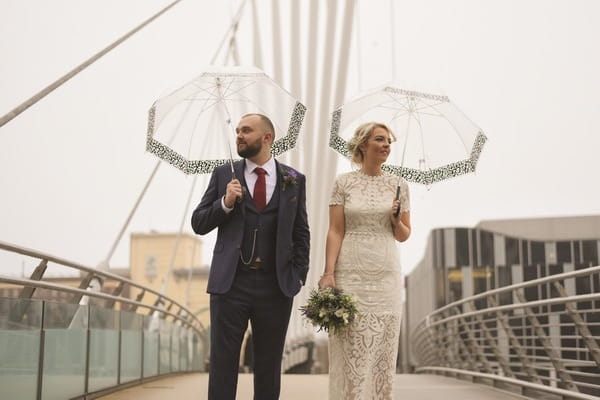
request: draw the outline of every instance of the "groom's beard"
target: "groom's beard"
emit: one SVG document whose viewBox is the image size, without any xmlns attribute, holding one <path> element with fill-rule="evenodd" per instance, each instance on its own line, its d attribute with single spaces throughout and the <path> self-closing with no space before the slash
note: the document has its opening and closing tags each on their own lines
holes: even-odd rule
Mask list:
<svg viewBox="0 0 600 400">
<path fill-rule="evenodd" d="M 239 155 L 243 158 L 250 158 L 256 156 L 262 149 L 262 143 L 260 139 L 257 140 L 257 141 L 251 144 L 249 143 L 245 143 L 245 148 L 240 148 L 240 144 L 238 142 L 237 150 Z"/>
</svg>

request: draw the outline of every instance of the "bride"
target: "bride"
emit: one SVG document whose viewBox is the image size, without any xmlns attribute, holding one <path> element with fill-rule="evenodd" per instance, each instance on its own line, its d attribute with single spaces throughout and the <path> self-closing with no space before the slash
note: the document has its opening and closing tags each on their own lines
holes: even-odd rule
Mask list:
<svg viewBox="0 0 600 400">
<path fill-rule="evenodd" d="M 386 125 L 372 122 L 359 126 L 349 144 L 353 161 L 360 169 L 338 176 L 334 184 L 330 205 L 330 219 L 326 245 L 326 262 L 324 272 L 319 282 L 319 287 L 336 287 L 353 296 L 357 303 L 358 313 L 351 325 L 339 334 L 329 334 L 329 399 L 349 400 L 392 399 L 398 349 L 401 314 L 401 272 L 399 258 L 395 242 L 407 240 L 411 232 L 410 221 L 408 185 L 404 179 L 384 172 L 381 167 L 390 153 L 390 144 L 396 138 Z M 395 200 L 397 185 L 401 187 L 400 200 Z"/>
</svg>

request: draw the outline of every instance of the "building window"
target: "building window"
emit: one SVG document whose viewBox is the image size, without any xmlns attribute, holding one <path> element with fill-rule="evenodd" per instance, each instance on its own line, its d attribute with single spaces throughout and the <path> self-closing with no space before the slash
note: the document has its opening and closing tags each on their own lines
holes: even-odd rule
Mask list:
<svg viewBox="0 0 600 400">
<path fill-rule="evenodd" d="M 545 264 L 545 247 L 544 242 L 535 241 L 531 241 L 531 264 Z"/>
<path fill-rule="evenodd" d="M 472 258 L 472 262 L 473 266 L 478 265 L 478 233 L 479 231 L 475 229 L 474 228 L 471 232 L 472 242 L 471 240 Z"/>
<path fill-rule="evenodd" d="M 497 271 L 497 288 L 508 286 L 512 284 L 511 268 L 500 266 Z M 507 291 L 499 294 L 500 304 L 504 305 L 505 304 L 512 304 L 512 292 Z M 517 251 L 518 253 L 518 246 Z"/>
<path fill-rule="evenodd" d="M 573 248 L 574 256 L 573 263 L 576 264 L 580 263 L 581 262 L 581 258 L 580 241 L 574 241 L 573 244 Z"/>
<path fill-rule="evenodd" d="M 571 261 L 571 242 L 569 241 L 561 241 L 556 243 L 557 261 L 557 263 L 561 264 L 564 263 L 570 263 Z"/>
<path fill-rule="evenodd" d="M 506 237 L 505 240 L 506 264 L 508 266 L 518 264 L 520 264 L 519 253 L 519 243 L 517 239 Z"/>
<path fill-rule="evenodd" d="M 479 294 L 491 290 L 493 287 L 494 281 L 494 277 L 493 268 L 488 266 L 483 266 L 485 267 L 475 268 L 472 269 L 473 279 L 473 294 Z M 481 309 L 487 307 L 487 300 L 484 298 L 475 301 L 475 305 L 477 309 Z"/>
<path fill-rule="evenodd" d="M 582 276 L 575 278 L 576 292 L 577 295 L 589 294 L 592 293 L 593 278 L 589 276 Z M 583 309 L 589 309 L 592 307 L 592 303 L 588 301 L 584 302 L 578 302 L 578 308 Z M 583 269 L 589 266 L 585 264 L 580 264 L 575 266 L 577 270 Z"/>
<path fill-rule="evenodd" d="M 463 277 L 461 268 L 448 268 L 447 271 L 448 275 L 449 289 L 448 303 L 450 303 L 462 299 L 462 281 Z"/>
<path fill-rule="evenodd" d="M 157 260 L 155 256 L 151 255 L 146 257 L 145 268 L 145 276 L 148 278 L 153 278 L 157 276 Z"/>
<path fill-rule="evenodd" d="M 457 266 L 466 266 L 470 265 L 469 252 L 469 240 L 468 236 L 469 230 L 465 228 L 456 228 L 455 231 L 455 244 L 456 258 Z"/>
<path fill-rule="evenodd" d="M 580 243 L 582 243 L 582 247 L 583 263 L 587 263 L 591 266 L 595 266 L 598 265 L 598 248 L 596 240 L 585 240 Z"/>
<path fill-rule="evenodd" d="M 482 231 L 480 232 L 481 246 L 481 264 L 485 266 L 495 266 L 494 259 L 494 238 L 492 232 Z"/>
<path fill-rule="evenodd" d="M 447 304 L 446 301 L 446 287 L 445 270 L 437 267 L 434 271 L 435 280 L 436 284 L 435 295 L 436 308 L 440 308 Z"/>
<path fill-rule="evenodd" d="M 538 278 L 537 265 L 527 265 L 529 266 L 524 266 L 523 271 L 523 277 L 524 281 L 528 281 L 533 280 Z M 526 287 L 524 290 L 526 299 L 529 301 L 539 300 L 538 288 L 534 286 L 532 287 Z M 542 248 L 543 250 L 543 245 Z"/>
<path fill-rule="evenodd" d="M 529 241 L 524 240 L 522 241 L 521 242 L 521 260 L 520 264 L 524 266 L 529 264 Z"/>
<path fill-rule="evenodd" d="M 559 274 L 564 272 L 563 264 L 551 264 L 548 266 L 549 274 L 554 275 Z M 561 296 L 558 291 L 552 283 L 548 284 L 548 293 L 550 294 L 549 298 L 557 298 Z M 558 312 L 564 310 L 564 305 L 560 304 L 550 306 L 552 311 Z M 557 282 L 564 287 L 564 282 L 565 281 L 561 280 Z M 569 253 L 570 251 L 570 242 L 566 242 L 569 246 Z M 556 250 L 559 255 L 560 251 Z M 557 249 L 560 247 L 557 244 Z"/>
</svg>

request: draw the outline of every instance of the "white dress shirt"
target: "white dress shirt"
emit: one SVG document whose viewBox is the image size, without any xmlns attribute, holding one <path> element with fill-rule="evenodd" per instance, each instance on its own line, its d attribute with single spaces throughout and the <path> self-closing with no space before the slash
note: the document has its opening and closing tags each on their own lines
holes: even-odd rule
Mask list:
<svg viewBox="0 0 600 400">
<path fill-rule="evenodd" d="M 266 204 L 268 204 L 274 192 L 277 182 L 277 172 L 275 160 L 272 156 L 266 163 L 260 166 L 247 159 L 245 160 L 246 166 L 244 172 L 244 176 L 248 190 L 248 195 L 253 196 L 254 188 L 258 175 L 253 171 L 257 167 L 262 167 L 266 172 L 265 176 L 266 188 Z M 223 210 L 227 213 L 231 212 L 234 209 L 226 207 L 224 201 L 224 195 L 221 202 Z"/>
</svg>

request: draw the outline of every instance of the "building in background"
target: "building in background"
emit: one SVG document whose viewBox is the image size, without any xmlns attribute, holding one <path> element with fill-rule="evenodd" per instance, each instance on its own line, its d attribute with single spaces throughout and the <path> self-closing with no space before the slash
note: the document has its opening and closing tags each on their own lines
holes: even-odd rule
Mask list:
<svg viewBox="0 0 600 400">
<path fill-rule="evenodd" d="M 197 315 L 206 328 L 209 324 L 209 296 L 206 292 L 209 270 L 209 266 L 202 263 L 202 240 L 196 236 L 183 233 L 178 240 L 178 233 L 165 233 L 152 232 L 148 233 L 132 233 L 130 243 L 130 274 L 132 281 L 162 293 L 166 278 L 167 289 L 165 294 Z M 156 297 L 147 295 L 141 300 L 145 304 L 152 304 Z M 167 272 L 172 261 L 173 263 L 171 276 L 167 278 Z M 135 289 L 130 298 L 135 298 L 138 293 Z M 173 260 L 175 247 L 177 245 L 177 252 Z"/>
<path fill-rule="evenodd" d="M 427 314 L 449 303 L 493 289 L 530 280 L 598 265 L 600 249 L 600 216 L 567 217 L 497 220 L 483 221 L 472 228 L 438 228 L 430 233 L 424 257 L 418 265 L 406 278 L 405 325 L 401 336 L 402 356 L 402 370 L 409 371 L 411 367 L 408 343 L 410 333 Z M 600 283 L 597 278 L 577 279 L 575 285 L 565 287 L 568 295 L 600 292 Z M 538 288 L 527 288 L 524 294 L 528 301 L 548 298 L 556 295 L 552 287 L 543 285 Z M 584 346 L 579 337 L 564 343 L 564 347 L 576 348 Z M 562 327 L 557 336 L 573 335 L 574 328 Z M 501 304 L 510 304 L 514 301 L 509 294 L 499 299 Z"/>
</svg>

